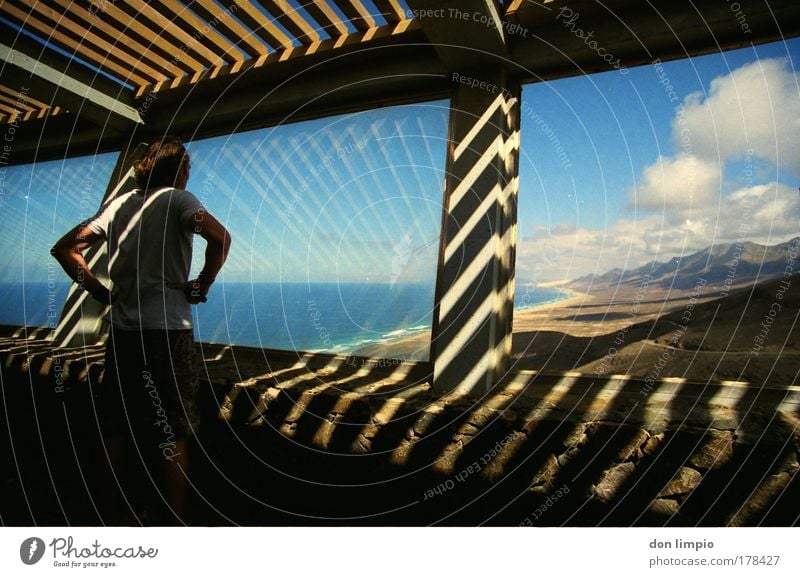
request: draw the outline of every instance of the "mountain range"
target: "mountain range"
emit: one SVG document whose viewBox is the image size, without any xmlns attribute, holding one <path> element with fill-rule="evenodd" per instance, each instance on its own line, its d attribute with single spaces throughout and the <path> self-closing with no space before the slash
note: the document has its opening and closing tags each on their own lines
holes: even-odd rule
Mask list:
<svg viewBox="0 0 800 577">
<path fill-rule="evenodd" d="M 726 293 L 731 289 L 782 277 L 790 265 L 790 274 L 800 271 L 800 261 L 798 255 L 800 236 L 780 244 L 768 246 L 748 241 L 710 246 L 692 254 L 674 257 L 665 262 L 653 261 L 635 269 L 624 269 L 616 268 L 600 275 L 591 274 L 570 281 L 565 287 L 581 292 L 596 292 L 629 288 L 634 289 L 646 283 L 651 287 L 658 287 L 667 290 L 692 290 L 701 278 L 706 281 L 706 289 L 712 288 Z M 792 257 L 796 262 L 791 265 Z"/>
</svg>

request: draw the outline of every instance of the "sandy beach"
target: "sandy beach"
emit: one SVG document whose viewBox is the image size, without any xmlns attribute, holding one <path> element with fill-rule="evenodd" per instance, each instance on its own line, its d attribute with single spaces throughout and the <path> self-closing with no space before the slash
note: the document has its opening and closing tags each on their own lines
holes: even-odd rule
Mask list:
<svg viewBox="0 0 800 577">
<path fill-rule="evenodd" d="M 798 321 L 800 299 L 797 291 L 783 293 L 779 282 L 775 281 L 751 287 L 743 287 L 724 297 L 717 292 L 669 291 L 648 290 L 646 295 L 627 292 L 586 294 L 576 293 L 568 299 L 516 312 L 514 319 L 513 354 L 515 368 L 552 372 L 575 371 L 599 376 L 621 374 L 654 379 L 677 377 L 700 382 L 725 380 L 779 386 L 797 385 L 800 372 L 800 327 Z"/>
<path fill-rule="evenodd" d="M 655 379 L 678 377 L 701 382 L 725 380 L 782 386 L 798 384 L 800 372 L 800 350 L 799 291 L 781 295 L 779 313 L 773 316 L 779 283 L 774 282 L 739 289 L 724 297 L 715 291 L 665 291 L 650 287 L 645 293 L 629 289 L 589 293 L 573 292 L 565 299 L 515 311 L 513 323 L 513 368 L 552 373 L 572 371 L 598 375 L 622 374 Z M 428 360 L 430 334 L 422 333 L 360 349 L 353 354 L 372 357 L 389 357 L 405 360 Z M 765 317 L 771 322 L 767 333 L 763 325 Z"/>
<path fill-rule="evenodd" d="M 667 293 L 650 291 L 645 295 L 638 295 L 630 291 L 611 293 L 604 292 L 591 294 L 570 291 L 570 296 L 565 299 L 520 310 L 515 310 L 513 328 L 514 333 L 528 333 L 532 331 L 555 331 L 574 336 L 593 337 L 617 331 L 629 325 L 649 321 L 669 313 L 686 307 L 692 300 L 693 294 L 689 291 L 674 291 Z M 712 300 L 718 295 L 699 295 L 694 297 L 694 303 L 698 304 Z"/>
</svg>

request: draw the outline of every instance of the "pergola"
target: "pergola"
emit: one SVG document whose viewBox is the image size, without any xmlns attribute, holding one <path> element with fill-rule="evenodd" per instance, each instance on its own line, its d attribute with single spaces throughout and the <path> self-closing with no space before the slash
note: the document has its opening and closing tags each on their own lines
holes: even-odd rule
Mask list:
<svg viewBox="0 0 800 577">
<path fill-rule="evenodd" d="M 122 151 L 106 197 L 124 189 L 125 179 L 143 141 L 168 131 L 199 138 L 392 104 L 448 97 L 452 103 L 430 364 L 435 391 L 487 391 L 510 366 L 518 178 L 520 88 L 522 84 L 682 58 L 782 39 L 800 34 L 800 5 L 791 0 L 692 1 L 572 0 L 459 0 L 297 0 L 214 0 L 138 2 L 126 0 L 46 1 L 6 0 L 0 4 L 3 67 L 0 79 L 0 121 L 14 128 L 16 137 L 5 164 L 23 164 L 104 151 Z M 55 341 L 62 344 L 91 336 L 94 324 L 79 323 L 76 314 L 93 310 L 79 291 L 69 295 Z M 99 252 L 89 256 L 95 265 L 103 257 Z"/>
</svg>

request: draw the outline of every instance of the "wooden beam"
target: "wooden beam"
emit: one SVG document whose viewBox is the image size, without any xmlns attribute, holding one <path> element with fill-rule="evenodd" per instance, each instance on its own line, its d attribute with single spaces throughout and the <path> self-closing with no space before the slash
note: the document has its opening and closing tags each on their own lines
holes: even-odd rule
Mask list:
<svg viewBox="0 0 800 577">
<path fill-rule="evenodd" d="M 16 105 L 24 100 L 32 108 L 34 113 L 31 117 L 42 118 L 49 114 L 54 115 L 62 111 L 58 106 L 51 106 L 26 93 L 23 98 L 18 90 L 11 90 L 4 86 L 0 85 L 0 99 L 6 102 L 11 101 Z M 26 113 L 25 120 L 29 119 Z"/>
<path fill-rule="evenodd" d="M 75 114 L 50 114 L 42 118 L 33 118 L 20 123 L 16 132 L 12 154 L 7 161 L 6 165 L 19 165 L 60 159 L 119 150 L 124 140 L 124 134 L 82 120 Z"/>
<path fill-rule="evenodd" d="M 312 0 L 305 5 L 306 10 L 312 18 L 314 18 L 331 38 L 347 35 L 350 31 L 341 19 L 328 3 L 327 0 Z"/>
<path fill-rule="evenodd" d="M 553 3 L 556 8 L 544 13 L 539 9 L 521 7 L 517 12 L 518 24 L 524 28 L 510 38 L 511 57 L 523 82 L 562 77 L 603 71 L 620 70 L 651 63 L 657 59 L 664 61 L 707 54 L 779 40 L 800 35 L 800 4 L 793 0 L 742 0 L 736 3 L 741 14 L 733 11 L 728 3 L 709 0 L 696 0 L 692 3 L 661 0 L 651 0 L 650 4 L 632 3 L 610 10 L 593 8 L 590 12 L 580 12 L 562 3 Z"/>
<path fill-rule="evenodd" d="M 205 69 L 205 64 L 193 56 L 194 50 L 180 50 L 175 43 L 177 39 L 173 36 L 168 36 L 168 31 L 161 29 L 157 35 L 153 33 L 154 27 L 149 24 L 149 20 L 140 16 L 138 12 L 133 15 L 120 8 L 124 6 L 121 2 L 115 3 L 106 2 L 103 6 L 103 17 L 112 21 L 123 31 L 124 36 L 136 41 L 145 46 L 148 51 L 152 52 L 154 56 L 167 60 L 173 65 L 188 74 L 200 72 Z M 61 0 L 69 2 L 71 0 Z"/>
<path fill-rule="evenodd" d="M 122 82 L 140 85 L 150 83 L 153 79 L 148 79 L 138 74 L 133 70 L 107 58 L 107 56 L 94 50 L 87 46 L 82 46 L 81 42 L 74 40 L 69 36 L 33 15 L 22 10 L 6 1 L 2 6 L 3 13 L 20 26 L 30 31 L 36 31 L 50 42 L 58 46 L 69 53 L 77 55 L 86 61 L 118 79 Z"/>
<path fill-rule="evenodd" d="M 112 3 L 107 1 L 103 6 L 102 15 L 97 15 L 96 20 L 109 21 L 108 28 L 120 30 L 117 37 L 124 37 L 144 48 L 145 51 L 151 53 L 153 62 L 158 63 L 167 62 L 178 70 L 174 76 L 195 72 L 200 72 L 205 69 L 205 65 L 191 55 L 189 50 L 180 50 L 174 45 L 175 39 L 166 38 L 167 31 L 161 29 L 157 35 L 153 33 L 154 29 L 146 18 L 140 17 L 138 13 L 131 14 L 120 8 L 126 7 L 120 2 Z M 56 0 L 63 3 L 74 4 L 71 0 Z"/>
<path fill-rule="evenodd" d="M 138 54 L 129 52 L 130 48 L 127 43 L 120 43 L 117 37 L 111 42 L 102 38 L 90 30 L 91 26 L 87 26 L 79 20 L 73 17 L 73 13 L 69 10 L 63 11 L 53 9 L 44 2 L 37 0 L 25 0 L 21 2 L 46 21 L 53 31 L 57 30 L 67 36 L 71 37 L 77 44 L 75 55 L 86 60 L 89 50 L 106 56 L 99 64 L 110 66 L 112 61 L 118 63 L 122 70 L 128 69 L 151 81 L 159 82 L 167 78 L 168 74 L 152 66 Z"/>
<path fill-rule="evenodd" d="M 140 87 L 140 96 L 159 89 L 149 117 L 158 116 L 157 130 L 168 128 L 173 114 L 181 130 L 206 136 L 264 125 L 288 115 L 295 119 L 347 108 L 349 97 L 353 107 L 369 107 L 369 98 L 392 100 L 391 91 L 399 86 L 398 99 L 440 93 L 451 84 L 444 74 L 452 64 L 437 58 L 434 48 L 420 29 L 414 30 L 424 19 L 399 22 L 396 27 L 384 27 L 273 53 L 262 59 L 245 62 L 238 73 L 234 65 L 224 65 L 178 81 L 169 89 L 150 84 Z M 595 10 L 584 13 L 579 21 L 585 31 L 595 30 L 594 38 L 608 34 L 608 48 L 619 55 L 626 66 L 712 52 L 800 35 L 800 8 L 789 0 L 739 0 L 752 34 L 745 33 L 736 15 L 726 4 L 707 0 L 695 0 L 693 4 L 651 0 L 650 4 L 628 3 L 628 8 L 615 10 L 613 14 L 594 1 Z M 568 26 L 551 15 L 551 21 L 527 20 L 526 3 L 516 12 L 519 26 L 532 25 L 522 33 L 508 35 L 512 60 L 506 63 L 509 72 L 523 82 L 614 69 Z M 114 114 L 91 100 L 30 75 L 29 70 L 5 64 L 0 82 L 14 91 L 35 81 L 41 85 L 29 94 L 43 103 L 59 104 L 82 118 L 127 129 L 134 120 Z M 37 47 L 24 53 L 135 109 L 127 90 L 12 30 L 4 34 L 18 51 L 28 41 Z M 190 42 L 193 37 L 165 19 L 162 26 L 140 17 L 147 27 L 157 26 L 160 36 L 178 39 L 183 33 Z M 150 10 L 146 3 L 136 4 L 143 16 Z M 400 73 L 409 75 L 409 85 L 397 81 Z M 107 7 L 108 11 L 126 5 L 121 0 Z M 356 74 L 346 69 L 349 65 L 364 68 Z M 324 90 L 336 91 L 325 98 L 317 98 Z M 60 135 L 48 131 L 47 137 L 58 141 Z M 497 60 L 488 60 L 482 66 L 496 66 Z M 187 51 L 204 49 L 195 42 Z M 316 87 L 310 71 L 321 78 Z M 66 115 L 63 122 L 76 122 L 72 115 Z M 585 0 L 574 0 L 573 6 L 584 6 Z M 43 143 L 31 142 L 31 150 Z M 173 46 L 176 56 L 184 52 Z M 298 75 L 298 83 L 288 80 Z M 235 81 L 235 92 L 228 86 Z M 167 42 L 161 48 L 171 50 Z M 406 58 L 402 63 L 392 58 Z"/>
<path fill-rule="evenodd" d="M 268 44 L 262 43 L 259 36 L 252 30 L 247 29 L 231 16 L 232 12 L 228 7 L 222 8 L 211 0 L 194 0 L 191 4 L 191 9 L 207 22 L 225 34 L 232 40 L 236 40 L 235 46 L 242 50 L 251 57 L 255 58 L 266 55 L 270 52 Z M 231 7 L 238 15 L 239 7 L 234 3 Z"/>
<path fill-rule="evenodd" d="M 365 30 L 373 28 L 377 25 L 373 16 L 360 0 L 333 0 L 339 8 L 347 17 L 356 29 L 361 30 Z"/>
<path fill-rule="evenodd" d="M 321 38 L 315 28 L 305 20 L 302 16 L 290 3 L 285 0 L 259 0 L 259 4 L 269 13 L 302 44 L 308 44 L 319 42 Z"/>
<path fill-rule="evenodd" d="M 385 20 L 390 23 L 396 22 L 407 18 L 407 16 L 404 9 L 397 0 L 373 0 L 373 2 L 378 9 Z"/>
<path fill-rule="evenodd" d="M 68 14 L 87 31 L 93 30 L 102 35 L 113 44 L 113 50 L 124 50 L 136 56 L 137 60 L 147 61 L 165 77 L 178 77 L 190 71 L 192 67 L 179 66 L 180 60 L 170 56 L 169 58 L 152 50 L 152 40 L 146 46 L 137 39 L 127 25 L 113 19 L 104 17 L 113 6 L 110 2 L 108 7 L 104 7 L 102 14 L 95 13 L 82 7 L 73 0 L 45 0 L 51 4 L 60 7 L 63 14 Z M 59 19 L 58 26 L 64 26 L 65 22 Z M 118 14 L 124 14 L 117 9 Z M 40 5 L 43 0 L 39 0 Z"/>
<path fill-rule="evenodd" d="M 0 105 L 7 107 L 12 107 L 11 109 L 21 113 L 40 110 L 42 107 L 34 105 L 30 98 L 25 97 L 24 99 L 19 96 L 21 96 L 18 91 L 17 94 L 12 96 L 4 93 L 0 94 Z"/>
<path fill-rule="evenodd" d="M 291 59 L 258 68 L 254 66 L 236 74 L 233 82 L 229 76 L 221 75 L 203 82 L 159 93 L 148 119 L 148 130 L 156 133 L 167 129 L 190 134 L 196 138 L 269 125 L 275 122 L 283 122 L 350 110 L 374 107 L 385 101 L 416 99 L 448 95 L 452 85 L 433 49 L 423 44 L 393 46 L 388 38 L 389 44 L 381 47 L 376 43 L 354 45 L 333 56 L 325 52 L 303 58 Z"/>
<path fill-rule="evenodd" d="M 508 51 L 501 12 L 497 0 L 408 0 L 409 8 L 418 19 L 429 40 L 436 48 L 437 52 L 449 71 L 461 71 L 474 70 L 488 65 L 495 66 L 506 66 Z"/>
<path fill-rule="evenodd" d="M 236 17 L 241 20 L 274 49 L 285 48 L 291 47 L 293 44 L 291 39 L 249 0 L 234 0 L 237 7 Z"/>
<path fill-rule="evenodd" d="M 150 39 L 159 49 L 183 62 L 192 63 L 192 70 L 201 71 L 207 66 L 215 66 L 224 65 L 225 61 L 215 52 L 207 48 L 202 44 L 188 31 L 184 30 L 170 19 L 166 17 L 147 3 L 127 0 L 111 4 L 106 9 L 108 14 L 119 21 L 127 24 L 138 34 Z M 199 68 L 194 64 L 199 63 Z"/>
<path fill-rule="evenodd" d="M 211 79 L 222 78 L 234 74 L 240 74 L 255 68 L 279 68 L 287 65 L 298 72 L 304 68 L 303 62 L 313 62 L 320 58 L 335 59 L 352 51 L 401 44 L 407 42 L 412 44 L 427 43 L 417 20 L 405 20 L 392 25 L 386 25 L 365 31 L 359 31 L 340 37 L 324 40 L 308 45 L 297 46 L 273 53 L 266 57 L 226 66 L 212 68 L 203 73 L 192 78 L 184 78 L 171 88 L 204 83 Z M 149 85 L 138 88 L 137 98 L 151 92 L 159 92 L 167 88 Z M 223 82 L 231 82 L 230 78 Z"/>
<path fill-rule="evenodd" d="M 13 91 L 21 91 L 24 87 L 34 99 L 50 106 L 57 104 L 69 109 L 78 115 L 98 125 L 118 130 L 127 130 L 133 125 L 143 122 L 128 91 L 124 87 L 116 85 L 92 73 L 76 63 L 50 51 L 44 52 L 44 47 L 33 40 L 9 35 L 14 47 L 0 44 L 0 58 L 3 62 L 0 75 L 5 86 Z M 10 29 L 0 25 L 0 31 Z"/>
<path fill-rule="evenodd" d="M 24 111 L 21 108 L 21 107 L 15 104 L 11 104 L 1 101 L 0 102 L 0 110 L 6 115 L 11 118 L 14 118 L 23 114 Z"/>
<path fill-rule="evenodd" d="M 227 39 L 217 32 L 216 27 L 211 23 L 201 19 L 188 10 L 185 6 L 176 0 L 160 0 L 152 3 L 153 7 L 166 18 L 170 21 L 171 26 L 185 27 L 193 32 L 193 38 L 198 42 L 213 52 L 222 56 L 228 63 L 242 61 L 246 58 L 244 53 Z"/>
</svg>

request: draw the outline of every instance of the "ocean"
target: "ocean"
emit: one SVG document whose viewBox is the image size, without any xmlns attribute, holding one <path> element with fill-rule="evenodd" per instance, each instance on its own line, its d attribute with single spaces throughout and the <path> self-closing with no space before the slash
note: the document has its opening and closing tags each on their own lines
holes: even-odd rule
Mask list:
<svg viewBox="0 0 800 577">
<path fill-rule="evenodd" d="M 198 341 L 297 351 L 319 351 L 349 354 L 367 346 L 384 345 L 390 357 L 392 341 L 427 332 L 431 330 L 434 289 L 432 284 L 294 283 L 263 283 L 227 282 L 215 284 L 210 291 L 208 302 L 194 308 L 195 337 Z M 0 324 L 55 327 L 69 287 L 68 282 L 0 283 Z M 516 310 L 520 310 L 565 298 L 565 294 L 557 289 L 526 286 L 517 288 Z"/>
</svg>

